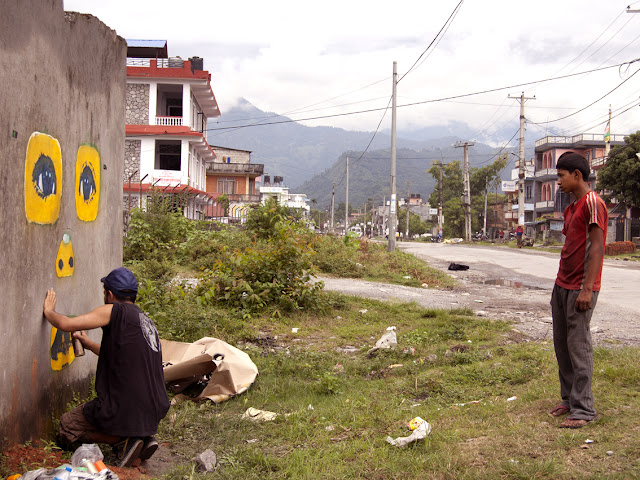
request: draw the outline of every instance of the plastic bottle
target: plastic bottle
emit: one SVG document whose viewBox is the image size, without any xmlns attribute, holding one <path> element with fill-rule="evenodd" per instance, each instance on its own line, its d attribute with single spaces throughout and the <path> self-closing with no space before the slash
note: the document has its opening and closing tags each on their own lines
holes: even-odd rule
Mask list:
<svg viewBox="0 0 640 480">
<path fill-rule="evenodd" d="M 65 470 L 61 472 L 54 477 L 55 480 L 70 480 L 71 478 L 72 467 L 65 467 Z"/>
</svg>

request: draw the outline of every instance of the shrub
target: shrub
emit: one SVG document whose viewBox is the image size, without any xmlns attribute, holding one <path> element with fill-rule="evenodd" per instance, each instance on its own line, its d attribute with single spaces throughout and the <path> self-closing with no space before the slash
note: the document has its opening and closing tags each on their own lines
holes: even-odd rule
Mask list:
<svg viewBox="0 0 640 480">
<path fill-rule="evenodd" d="M 311 259 L 314 253 L 312 245 L 300 231 L 300 226 L 289 220 L 283 222 L 277 220 L 272 226 L 272 237 L 267 241 L 242 251 L 225 248 L 223 257 L 216 262 L 213 269 L 207 270 L 202 274 L 199 290 L 199 302 L 206 304 L 224 303 L 236 308 L 250 312 L 258 311 L 273 305 L 286 311 L 317 306 L 317 296 L 323 286 L 322 282 L 311 283 L 314 269 Z"/>
</svg>

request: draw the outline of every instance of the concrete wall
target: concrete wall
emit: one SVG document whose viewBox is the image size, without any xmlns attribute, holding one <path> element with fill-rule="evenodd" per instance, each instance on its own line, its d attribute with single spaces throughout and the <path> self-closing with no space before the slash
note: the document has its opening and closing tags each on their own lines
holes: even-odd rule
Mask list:
<svg viewBox="0 0 640 480">
<path fill-rule="evenodd" d="M 122 262 L 122 186 L 124 143 L 126 43 L 94 16 L 64 13 L 62 0 L 3 0 L 0 18 L 0 149 L 1 154 L 0 199 L 2 290 L 0 297 L 0 346 L 3 360 L 0 366 L 0 443 L 39 438 L 49 433 L 74 393 L 87 394 L 97 359 L 89 351 L 85 357 L 74 358 L 69 336 L 54 332 L 42 315 L 42 304 L 46 290 L 52 286 L 58 294 L 57 311 L 74 315 L 80 314 L 99 306 L 103 300 L 100 278 Z M 101 331 L 92 331 L 90 335 L 99 342 Z"/>
</svg>

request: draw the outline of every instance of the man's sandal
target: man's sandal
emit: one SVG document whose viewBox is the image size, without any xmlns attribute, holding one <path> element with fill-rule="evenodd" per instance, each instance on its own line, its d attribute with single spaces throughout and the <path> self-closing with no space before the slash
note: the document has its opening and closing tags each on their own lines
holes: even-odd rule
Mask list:
<svg viewBox="0 0 640 480">
<path fill-rule="evenodd" d="M 567 414 L 571 411 L 566 406 L 562 405 L 558 405 L 549 412 L 548 412 L 551 416 L 555 417 L 559 417 Z"/>
</svg>

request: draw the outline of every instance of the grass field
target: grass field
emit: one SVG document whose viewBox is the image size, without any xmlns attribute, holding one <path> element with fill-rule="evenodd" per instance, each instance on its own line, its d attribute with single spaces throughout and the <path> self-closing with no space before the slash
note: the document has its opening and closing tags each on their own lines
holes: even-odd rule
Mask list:
<svg viewBox="0 0 640 480">
<path fill-rule="evenodd" d="M 559 429 L 560 420 L 546 414 L 558 401 L 558 384 L 552 344 L 529 342 L 507 324 L 473 317 L 470 311 L 431 311 L 412 304 L 388 304 L 333 295 L 338 308 L 327 316 L 298 315 L 284 319 L 255 319 L 255 338 L 239 344 L 256 362 L 261 374 L 247 393 L 220 405 L 186 402 L 175 405 L 162 423 L 160 435 L 185 461 L 169 473 L 168 478 L 275 478 L 403 478 L 470 479 L 502 478 L 537 479 L 568 478 L 633 478 L 640 474 L 640 429 L 633 414 L 639 409 L 640 358 L 638 348 L 596 349 L 594 387 L 600 420 L 580 430 Z M 407 422 L 418 415 L 432 424 L 432 434 L 425 440 L 400 449 L 385 442 L 386 437 L 408 436 Z M 193 473 L 189 458 L 209 447 L 217 454 L 221 466 L 211 475 Z M 398 347 L 370 358 L 365 354 L 390 324 L 397 327 Z M 239 418 L 249 406 L 278 413 L 274 422 L 255 423 Z M 356 353 L 344 353 L 336 349 L 354 346 Z"/>
</svg>

